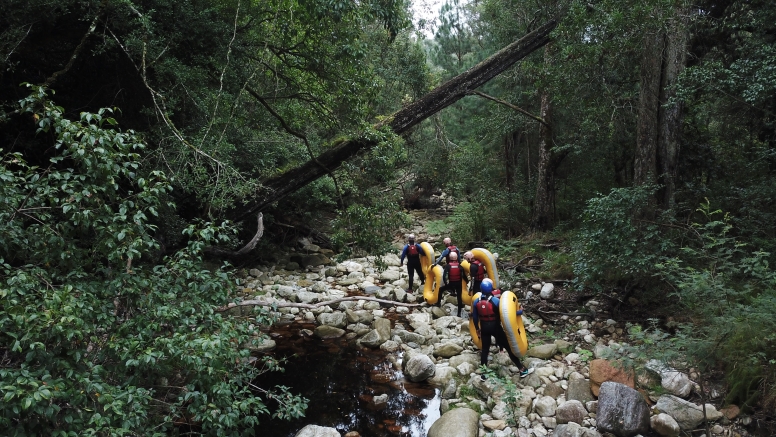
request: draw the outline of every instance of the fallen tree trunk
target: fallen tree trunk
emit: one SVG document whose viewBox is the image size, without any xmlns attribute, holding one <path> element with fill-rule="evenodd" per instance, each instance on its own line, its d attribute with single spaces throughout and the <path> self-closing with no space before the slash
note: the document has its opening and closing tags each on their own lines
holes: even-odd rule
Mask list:
<svg viewBox="0 0 776 437">
<path fill-rule="evenodd" d="M 412 304 L 380 299 L 372 297 L 358 296 L 351 296 L 313 304 L 289 302 L 271 302 L 259 299 L 253 300 L 247 300 L 219 308 L 215 311 L 222 312 L 237 306 L 274 306 L 278 308 L 297 307 L 295 308 L 313 309 L 328 305 L 331 305 L 346 301 L 355 301 L 362 300 L 378 302 L 379 303 L 397 306 L 418 307 L 423 304 Z"/>
<path fill-rule="evenodd" d="M 461 99 L 469 93 L 492 79 L 515 63 L 549 42 L 549 34 L 557 25 L 556 21 L 552 20 L 496 53 L 465 72 L 451 79 L 416 101 L 395 113 L 385 121 L 374 126 L 379 129 L 387 126 L 396 134 L 401 135 L 406 134 L 410 129 L 437 112 Z M 374 146 L 377 142 L 366 139 L 347 139 L 337 143 L 317 157 L 296 168 L 290 170 L 264 182 L 262 192 L 258 193 L 256 199 L 244 206 L 231 212 L 228 217 L 238 222 L 303 187 L 313 181 L 333 171 L 348 159 Z"/>
</svg>

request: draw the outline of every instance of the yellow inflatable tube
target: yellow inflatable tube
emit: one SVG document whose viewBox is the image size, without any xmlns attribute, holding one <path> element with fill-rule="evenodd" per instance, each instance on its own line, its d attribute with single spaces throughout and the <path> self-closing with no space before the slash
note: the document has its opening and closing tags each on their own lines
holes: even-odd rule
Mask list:
<svg viewBox="0 0 776 437">
<path fill-rule="evenodd" d="M 473 344 L 479 349 L 482 349 L 482 344 L 481 339 L 477 336 L 476 328 L 471 317 L 469 320 L 469 329 Z M 478 291 L 472 298 L 472 302 L 478 299 L 482 295 Z"/>
<path fill-rule="evenodd" d="M 420 257 L 421 267 L 423 274 L 427 276 L 430 269 L 435 259 L 435 252 L 432 246 L 427 242 L 421 242 L 420 245 L 423 251 L 424 255 Z"/>
<path fill-rule="evenodd" d="M 443 269 L 441 266 L 435 266 L 430 268 L 426 274 L 426 278 L 423 293 L 425 301 L 430 305 L 436 304 L 439 298 L 439 290 L 442 283 Z"/>
<path fill-rule="evenodd" d="M 519 307 L 519 303 L 516 294 L 511 291 L 504 291 L 500 297 L 499 310 L 501 319 L 501 323 L 509 343 L 510 348 L 513 353 L 519 357 L 523 357 L 528 349 L 528 341 L 522 317 L 516 314 Z"/>
</svg>

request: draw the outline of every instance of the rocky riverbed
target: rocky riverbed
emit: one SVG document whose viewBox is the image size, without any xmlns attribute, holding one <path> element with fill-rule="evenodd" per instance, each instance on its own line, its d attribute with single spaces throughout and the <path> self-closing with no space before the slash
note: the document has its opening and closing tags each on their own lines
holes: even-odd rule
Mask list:
<svg viewBox="0 0 776 437">
<path fill-rule="evenodd" d="M 746 436 L 752 420 L 733 406 L 722 408 L 722 392 L 702 393 L 695 374 L 676 371 L 653 359 L 630 374 L 617 365 L 628 351 L 628 340 L 619 321 L 606 318 L 606 309 L 593 299 L 582 304 L 597 314 L 598 319 L 562 314 L 551 328 L 539 315 L 531 311 L 531 301 L 552 300 L 562 290 L 549 283 L 524 283 L 512 288 L 527 304 L 523 317 L 531 346 L 523 360 L 535 372 L 522 379 L 506 354 L 493 349 L 488 367 L 498 376 L 484 380 L 480 379 L 479 352 L 470 339 L 467 317 L 455 317 L 455 299 L 449 296 L 441 308 L 425 305 L 420 292 L 407 293 L 407 274 L 396 255 L 353 259 L 337 263 L 308 243 L 301 254 L 282 268 L 264 266 L 249 270 L 243 288 L 246 298 L 264 305 L 279 304 L 278 320 L 304 322 L 316 327 L 301 334 L 323 338 L 343 338 L 362 348 L 381 349 L 407 380 L 427 383 L 441 390 L 440 418 L 429 428 L 428 437 L 517 436 L 521 437 L 670 436 L 681 435 Z M 298 432 L 299 437 L 341 436 L 338 430 L 310 424 Z M 264 353 L 277 345 L 268 337 L 256 352 Z M 236 305 L 228 311 L 241 314 L 248 305 Z M 354 298 L 328 305 L 322 303 L 349 297 Z M 359 436 L 357 430 L 346 433 L 347 437 Z M 381 403 L 380 396 L 370 402 Z"/>
</svg>

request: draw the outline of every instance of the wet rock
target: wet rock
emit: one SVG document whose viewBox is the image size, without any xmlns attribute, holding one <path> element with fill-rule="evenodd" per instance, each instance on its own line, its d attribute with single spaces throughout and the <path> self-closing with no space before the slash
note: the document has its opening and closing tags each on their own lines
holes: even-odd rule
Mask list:
<svg viewBox="0 0 776 437">
<path fill-rule="evenodd" d="M 600 385 L 598 410 L 596 418 L 598 431 L 613 433 L 622 437 L 630 437 L 647 432 L 649 428 L 650 410 L 640 393 L 632 388 L 620 383 L 607 381 Z"/>
<path fill-rule="evenodd" d="M 314 331 L 314 335 L 319 338 L 324 339 L 337 338 L 345 335 L 345 330 L 341 329 L 332 326 L 324 325 L 316 327 Z"/>
<path fill-rule="evenodd" d="M 316 425 L 307 425 L 298 432 L 294 437 L 340 437 L 340 433 L 334 428 L 327 427 L 323 427 Z"/>
<path fill-rule="evenodd" d="M 469 408 L 456 408 L 445 413 L 431 426 L 426 437 L 478 437 L 479 433 L 478 431 L 479 415 L 477 412 Z"/>
</svg>

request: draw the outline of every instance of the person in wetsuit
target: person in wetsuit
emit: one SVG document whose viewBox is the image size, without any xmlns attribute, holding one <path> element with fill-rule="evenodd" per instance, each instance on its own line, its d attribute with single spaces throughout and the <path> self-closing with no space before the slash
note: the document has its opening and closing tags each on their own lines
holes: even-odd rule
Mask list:
<svg viewBox="0 0 776 437">
<path fill-rule="evenodd" d="M 405 257 L 407 258 L 407 270 L 409 278 L 409 287 L 406 291 L 409 293 L 413 293 L 413 288 L 414 276 L 416 272 L 420 276 L 422 286 L 425 282 L 425 278 L 422 271 L 420 259 L 420 256 L 426 256 L 420 244 L 415 243 L 415 234 L 409 234 L 408 239 L 408 244 L 405 245 L 401 254 L 400 265 L 403 265 Z"/>
<path fill-rule="evenodd" d="M 439 258 L 435 261 L 434 265 L 438 265 L 444 257 L 447 263 L 451 262 L 450 261 L 450 254 L 455 252 L 457 260 L 461 258 L 459 249 L 454 245 L 452 245 L 451 239 L 448 237 L 443 240 L 446 247 L 446 249 L 440 254 Z"/>
<path fill-rule="evenodd" d="M 470 281 L 469 295 L 473 295 L 481 291 L 480 286 L 481 282 L 486 278 L 486 269 L 482 262 L 476 259 L 471 251 L 467 251 L 464 255 L 464 259 L 470 263 L 469 271 Z"/>
<path fill-rule="evenodd" d="M 493 282 L 489 279 L 485 279 L 480 285 L 482 294 L 472 304 L 472 311 L 470 315 L 482 344 L 480 360 L 482 366 L 487 365 L 491 344 L 491 337 L 495 338 L 497 347 L 506 349 L 510 359 L 513 363 L 519 369 L 521 378 L 527 377 L 531 373 L 533 373 L 533 368 L 529 369 L 523 366 L 519 358 L 510 349 L 506 335 L 501 325 L 500 321 L 499 304 L 500 302 L 498 297 L 493 296 Z M 522 315 L 522 307 L 518 307 L 517 315 Z M 486 379 L 485 375 L 481 375 L 481 379 Z"/>
<path fill-rule="evenodd" d="M 465 272 L 458 262 L 458 257 L 456 252 L 451 252 L 449 255 L 449 262 L 445 265 L 443 275 L 443 283 L 446 284 L 439 289 L 439 299 L 437 304 L 441 303 L 442 291 L 448 291 L 452 294 L 455 294 L 457 298 L 457 317 L 461 317 L 461 312 L 463 308 L 462 293 L 462 282 L 468 279 Z"/>
</svg>

